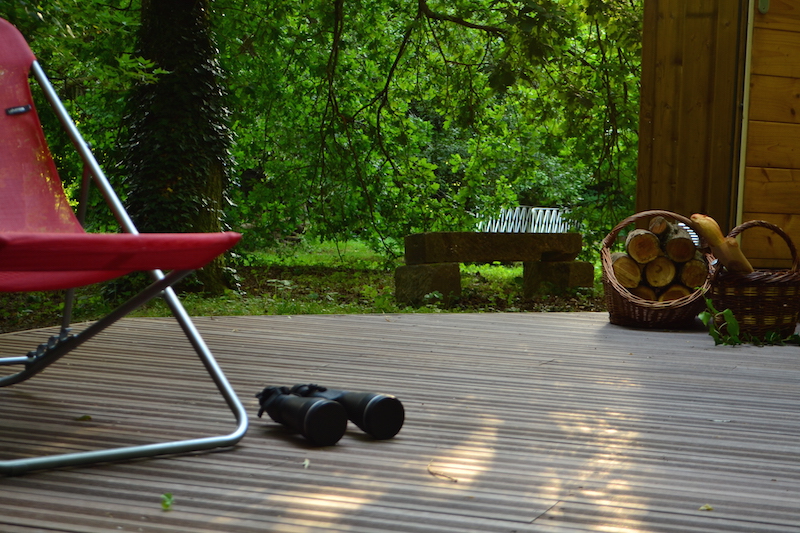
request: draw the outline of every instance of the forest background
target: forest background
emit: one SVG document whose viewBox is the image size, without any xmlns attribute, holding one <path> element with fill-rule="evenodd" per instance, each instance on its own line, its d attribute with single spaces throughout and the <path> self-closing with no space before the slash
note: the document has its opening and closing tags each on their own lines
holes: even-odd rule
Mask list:
<svg viewBox="0 0 800 533">
<path fill-rule="evenodd" d="M 642 0 L 299 0 L 47 0 L 10 0 L 0 7 L 0 15 L 21 29 L 142 231 L 214 230 L 194 215 L 210 211 L 220 227 L 243 232 L 244 240 L 229 261 L 230 272 L 258 264 L 260 252 L 282 242 L 363 243 L 388 265 L 402 255 L 402 236 L 415 232 L 474 230 L 477 222 L 515 205 L 561 207 L 584 236 L 584 259 L 596 258 L 600 240 L 633 209 L 637 159 Z M 49 142 L 69 194 L 75 195 L 83 171 L 66 138 L 51 134 Z M 114 223 L 103 209 L 90 209 L 89 230 L 109 230 Z M 207 293 L 223 293 L 219 280 L 201 280 Z M 41 115 L 47 131 L 58 131 L 54 118 L 41 111 Z M 150 165 L 166 169 L 171 179 L 148 175 Z M 185 121 L 157 111 L 183 108 Z M 216 177 L 208 188 L 209 168 Z"/>
</svg>

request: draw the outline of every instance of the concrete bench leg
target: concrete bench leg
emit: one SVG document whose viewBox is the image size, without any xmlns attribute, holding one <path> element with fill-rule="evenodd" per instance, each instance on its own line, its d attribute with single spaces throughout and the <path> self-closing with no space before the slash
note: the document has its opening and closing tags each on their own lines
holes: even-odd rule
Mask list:
<svg viewBox="0 0 800 533">
<path fill-rule="evenodd" d="M 523 262 L 523 296 L 528 299 L 544 292 L 549 293 L 563 291 L 570 288 L 583 287 L 592 287 L 594 283 L 594 275 L 593 266 L 590 262 L 576 261 L 555 261 L 551 262 L 541 261 Z"/>
<path fill-rule="evenodd" d="M 418 306 L 427 303 L 426 296 L 436 292 L 441 293 L 441 299 L 445 305 L 449 305 L 454 298 L 460 297 L 461 293 L 460 263 L 438 263 L 434 264 L 406 265 L 398 267 L 395 272 L 395 296 L 398 303 Z"/>
</svg>

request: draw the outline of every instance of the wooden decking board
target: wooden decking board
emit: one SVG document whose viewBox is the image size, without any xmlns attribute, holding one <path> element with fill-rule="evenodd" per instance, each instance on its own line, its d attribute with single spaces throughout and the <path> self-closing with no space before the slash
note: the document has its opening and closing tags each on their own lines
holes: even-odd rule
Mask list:
<svg viewBox="0 0 800 533">
<path fill-rule="evenodd" d="M 600 518 L 615 524 L 613 531 L 642 531 L 672 533 L 711 533 L 782 532 L 796 531 L 796 525 L 783 526 L 755 521 L 737 521 L 712 517 L 714 512 L 697 511 L 708 515 L 699 519 L 695 516 L 664 511 L 621 507 L 617 509 L 610 509 L 595 505 L 578 502 L 560 502 L 543 518 L 552 529 L 542 529 L 542 531 L 561 531 L 558 525 L 562 523 L 571 526 L 577 522 L 588 527 L 582 531 L 597 531 L 591 526 Z"/>
<path fill-rule="evenodd" d="M 255 490 L 243 490 L 225 491 L 210 496 L 207 490 L 184 484 L 175 484 L 173 490 L 182 495 L 180 514 L 176 505 L 176 515 L 190 516 L 192 527 L 204 530 L 212 523 L 221 521 L 228 515 L 235 515 L 238 522 L 245 522 L 248 527 L 242 530 L 264 531 L 275 516 L 281 517 L 294 514 L 313 518 L 331 514 L 324 509 L 351 508 L 360 506 L 364 495 L 340 496 L 316 495 L 313 486 L 306 492 L 296 492 L 280 494 Z M 130 486 L 122 485 L 114 487 L 103 486 L 103 490 L 94 491 L 86 501 L 87 507 L 83 509 L 69 508 L 75 502 L 71 499 L 65 499 L 56 493 L 44 494 L 51 503 L 42 512 L 66 513 L 91 512 L 91 502 L 102 507 L 119 521 L 124 518 L 136 522 L 139 517 L 150 513 L 150 506 L 158 503 L 158 493 L 152 494 L 148 501 L 129 501 L 123 506 L 117 502 L 127 493 L 138 488 L 136 484 Z M 394 518 L 398 515 L 416 513 L 420 521 L 426 521 L 420 531 L 436 531 L 440 527 L 445 531 L 457 531 L 436 508 L 436 502 L 418 498 L 409 502 L 401 502 L 399 507 L 391 502 L 383 502 L 382 516 L 372 517 L 367 513 L 359 520 L 371 522 L 384 522 L 383 530 L 414 530 L 413 525 Z M 482 516 L 474 516 L 475 509 L 465 511 L 478 522 L 497 527 L 496 522 L 511 522 L 506 517 L 491 518 L 494 524 Z M 187 526 L 185 518 L 176 524 Z M 497 505 L 497 513 L 504 509 Z M 332 523 L 331 529 L 339 530 Z M 327 531 L 327 528 L 311 530 Z M 222 527 L 216 531 L 226 531 Z"/>
<path fill-rule="evenodd" d="M 59 531 L 243 532 L 256 531 L 433 532 L 742 531 L 800 531 L 800 350 L 796 347 L 715 347 L 706 332 L 636 331 L 609 325 L 605 313 L 532 314 L 291 316 L 197 318 L 196 323 L 252 417 L 249 433 L 234 450 L 59 470 L 0 479 L 0 532 Z M 222 433 L 234 428 L 231 416 L 174 323 L 168 319 L 127 319 L 29 382 L 0 391 L 5 414 L 0 421 L 0 459 L 43 444 L 66 450 Z M 336 447 L 315 449 L 265 417 L 258 419 L 256 394 L 264 385 L 288 385 L 313 381 L 333 387 L 398 394 L 406 407 L 407 421 L 397 438 L 374 443 L 352 425 Z M 41 341 L 42 331 L 0 335 L 0 353 L 19 356 Z M 175 493 L 174 511 L 160 511 L 160 493 Z M 87 423 L 73 420 L 84 413 L 93 416 Z M 714 511 L 698 510 L 708 502 Z"/>
</svg>

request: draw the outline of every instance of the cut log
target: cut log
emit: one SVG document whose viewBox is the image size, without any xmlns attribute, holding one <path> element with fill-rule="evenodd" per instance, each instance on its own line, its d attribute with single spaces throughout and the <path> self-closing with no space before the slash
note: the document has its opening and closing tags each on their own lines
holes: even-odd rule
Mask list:
<svg viewBox="0 0 800 533">
<path fill-rule="evenodd" d="M 676 262 L 681 263 L 691 260 L 695 257 L 696 247 L 688 231 L 682 227 L 676 224 L 670 224 L 663 235 L 663 247 L 664 251 L 669 258 Z"/>
<path fill-rule="evenodd" d="M 703 255 L 700 251 L 696 251 L 695 257 L 682 265 L 680 271 L 680 275 L 679 277 L 682 284 L 688 287 L 699 287 L 703 285 L 707 278 L 709 270 Z"/>
<path fill-rule="evenodd" d="M 626 239 L 625 247 L 629 256 L 639 263 L 647 263 L 662 255 L 658 237 L 653 233 L 648 230 L 638 228 L 631 231 L 628 235 Z"/>
<path fill-rule="evenodd" d="M 620 252 L 616 252 L 611 254 L 612 265 L 615 278 L 623 287 L 630 288 L 637 287 L 641 282 L 641 268 L 639 264 L 627 254 Z"/>
<path fill-rule="evenodd" d="M 693 291 L 684 285 L 678 284 L 671 285 L 660 294 L 658 301 L 669 301 L 678 299 L 682 297 L 687 296 L 693 293 Z"/>
<path fill-rule="evenodd" d="M 647 263 L 644 268 L 644 275 L 645 279 L 650 286 L 655 288 L 664 287 L 670 285 L 675 278 L 677 271 L 675 264 L 667 257 L 661 256 Z"/>
<path fill-rule="evenodd" d="M 649 231 L 657 235 L 660 235 L 667 231 L 671 225 L 669 221 L 665 218 L 661 216 L 657 216 L 652 218 L 649 224 Z"/>
<path fill-rule="evenodd" d="M 629 292 L 643 299 L 655 301 L 657 297 L 655 291 L 650 287 L 646 285 L 641 285 L 629 289 Z"/>
</svg>

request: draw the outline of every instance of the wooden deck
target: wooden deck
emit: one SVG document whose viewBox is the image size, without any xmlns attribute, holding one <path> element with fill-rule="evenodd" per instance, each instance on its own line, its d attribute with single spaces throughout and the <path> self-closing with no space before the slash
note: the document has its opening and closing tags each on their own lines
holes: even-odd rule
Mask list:
<svg viewBox="0 0 800 533">
<path fill-rule="evenodd" d="M 706 332 L 637 332 L 608 324 L 606 313 L 524 313 L 198 318 L 196 323 L 252 417 L 248 434 L 234 450 L 42 472 L 0 479 L 0 531 L 7 533 L 127 531 L 140 532 L 508 532 L 800 532 L 800 347 L 715 347 Z M 167 319 L 127 319 L 31 381 L 1 391 L 0 459 L 33 453 L 141 443 L 153 439 L 201 436 L 231 431 L 234 422 L 173 322 Z M 406 406 L 406 424 L 397 438 L 371 442 L 353 426 L 336 446 L 315 449 L 267 419 L 258 419 L 255 393 L 266 386 L 311 382 L 352 390 L 395 393 Z M 41 341 L 42 331 L 0 335 L 0 354 L 21 355 Z M 161 493 L 174 494 L 173 511 L 161 511 Z"/>
</svg>

